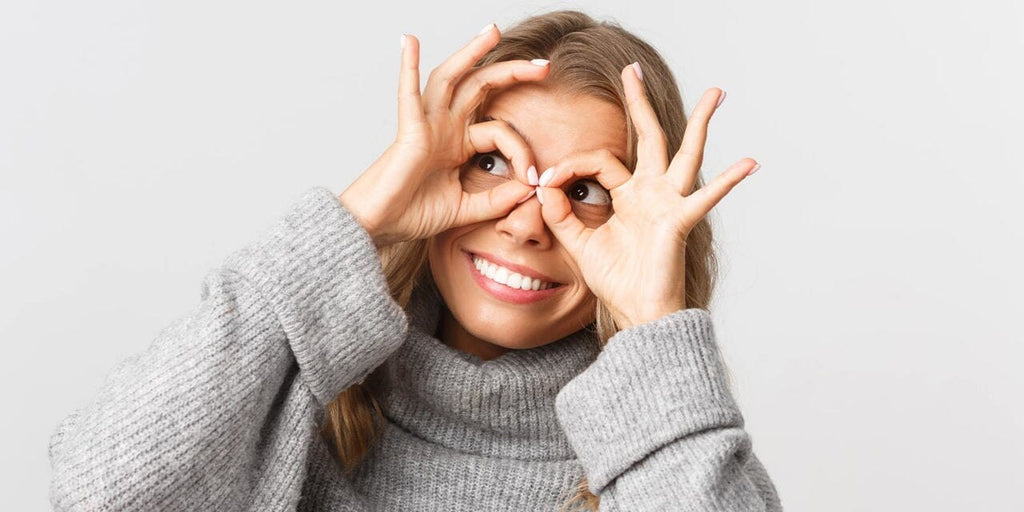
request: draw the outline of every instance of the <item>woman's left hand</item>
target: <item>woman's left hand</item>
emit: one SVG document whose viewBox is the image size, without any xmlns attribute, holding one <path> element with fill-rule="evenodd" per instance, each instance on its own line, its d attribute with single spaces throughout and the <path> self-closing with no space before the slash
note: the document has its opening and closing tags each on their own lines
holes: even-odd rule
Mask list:
<svg viewBox="0 0 1024 512">
<path fill-rule="evenodd" d="M 665 135 L 644 92 L 642 80 L 631 65 L 623 69 L 621 76 L 632 121 L 637 133 L 637 166 L 632 174 L 607 149 L 574 154 L 559 162 L 550 170 L 548 182 L 537 190 L 543 200 L 542 215 L 551 231 L 577 262 L 588 287 L 610 310 L 620 329 L 657 319 L 685 308 L 685 241 L 691 229 L 738 183 L 758 165 L 753 159 L 745 158 L 731 166 L 709 183 L 688 195 L 683 195 L 693 189 L 701 167 L 708 123 L 725 92 L 717 88 L 707 90 L 692 112 L 679 150 L 669 164 Z M 598 229 L 589 228 L 577 218 L 561 185 L 572 177 L 591 176 L 610 192 L 614 213 Z"/>
</svg>

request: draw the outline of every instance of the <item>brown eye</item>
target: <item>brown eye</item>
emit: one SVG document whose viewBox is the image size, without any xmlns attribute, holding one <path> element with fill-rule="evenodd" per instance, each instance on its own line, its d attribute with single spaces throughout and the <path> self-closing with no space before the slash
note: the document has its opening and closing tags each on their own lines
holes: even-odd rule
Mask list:
<svg viewBox="0 0 1024 512">
<path fill-rule="evenodd" d="M 610 195 L 605 189 L 596 182 L 589 180 L 582 180 L 574 183 L 567 194 L 570 199 L 578 200 L 587 204 L 600 205 L 610 204 L 611 200 Z M 587 184 L 592 185 L 587 188 Z"/>
<path fill-rule="evenodd" d="M 498 175 L 509 177 L 510 166 L 507 160 L 498 153 L 492 152 L 493 153 L 476 154 L 473 159 L 475 164 L 479 169 L 492 174 L 497 168 Z"/>
</svg>

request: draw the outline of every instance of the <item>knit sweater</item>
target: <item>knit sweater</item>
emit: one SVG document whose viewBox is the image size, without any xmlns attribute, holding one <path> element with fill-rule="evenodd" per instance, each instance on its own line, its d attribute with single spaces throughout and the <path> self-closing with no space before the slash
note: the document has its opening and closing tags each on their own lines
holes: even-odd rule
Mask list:
<svg viewBox="0 0 1024 512">
<path fill-rule="evenodd" d="M 600 350 L 592 325 L 545 346 L 511 351 L 489 362 L 453 348 L 434 337 L 444 303 L 434 287 L 418 286 L 405 309 L 391 298 L 376 247 L 363 228 L 327 187 L 312 187 L 273 226 L 203 278 L 200 304 L 159 332 L 147 349 L 119 364 L 106 379 L 94 401 L 68 415 L 54 430 L 49 447 L 52 475 L 50 498 L 55 510 L 228 510 L 417 511 L 554 510 L 568 498 L 584 474 L 603 511 L 690 510 L 782 510 L 775 487 L 753 450 L 739 409 L 728 388 L 708 311 L 691 307 L 620 331 Z M 319 434 L 328 402 L 383 364 L 382 433 L 352 476 L 345 476 L 328 443 Z"/>
</svg>

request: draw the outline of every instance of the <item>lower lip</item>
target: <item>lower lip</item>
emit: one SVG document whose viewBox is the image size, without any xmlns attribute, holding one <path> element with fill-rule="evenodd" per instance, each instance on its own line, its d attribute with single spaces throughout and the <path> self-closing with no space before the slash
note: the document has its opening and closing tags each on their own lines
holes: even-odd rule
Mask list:
<svg viewBox="0 0 1024 512">
<path fill-rule="evenodd" d="M 482 288 L 490 293 L 497 298 L 503 301 L 518 304 L 523 304 L 530 303 L 542 300 L 560 292 L 560 291 L 567 286 L 563 284 L 555 287 L 537 291 L 517 289 L 498 283 L 488 278 L 479 271 L 473 261 L 473 254 L 463 251 L 469 264 L 469 268 L 475 280 Z"/>
</svg>

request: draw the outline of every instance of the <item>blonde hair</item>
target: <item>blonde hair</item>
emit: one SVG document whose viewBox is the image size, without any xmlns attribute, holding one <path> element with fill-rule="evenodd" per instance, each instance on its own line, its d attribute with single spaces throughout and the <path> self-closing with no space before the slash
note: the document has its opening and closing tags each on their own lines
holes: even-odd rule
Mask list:
<svg viewBox="0 0 1024 512">
<path fill-rule="evenodd" d="M 598 22 L 579 11 L 559 10 L 527 18 L 503 31 L 501 41 L 478 62 L 478 66 L 506 60 L 543 58 L 550 60 L 551 69 L 546 81 L 569 93 L 592 96 L 622 108 L 627 120 L 627 164 L 631 170 L 636 164 L 636 133 L 626 109 L 620 73 L 626 65 L 638 60 L 644 72 L 644 86 L 649 100 L 665 133 L 670 159 L 679 148 L 686 125 L 683 103 L 670 69 L 654 48 L 613 22 Z M 378 400 L 381 378 L 377 369 L 361 384 L 352 385 L 329 404 L 322 434 L 333 446 L 346 474 L 353 473 L 381 433 L 384 418 Z M 705 217 L 689 233 L 685 247 L 685 307 L 708 309 L 717 274 L 717 262 L 714 251 L 711 225 Z M 414 240 L 380 248 L 381 261 L 392 296 L 403 307 L 407 306 L 415 286 L 434 286 L 426 259 L 429 240 Z M 585 476 L 570 493 L 574 493 L 560 510 L 598 510 L 599 498 L 590 492 Z M 597 300 L 595 324 L 601 348 L 619 330 L 606 307 Z M 703 187 L 703 179 L 698 175 L 694 188 Z"/>
</svg>

